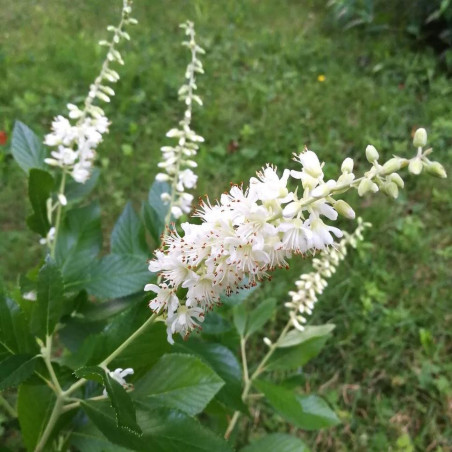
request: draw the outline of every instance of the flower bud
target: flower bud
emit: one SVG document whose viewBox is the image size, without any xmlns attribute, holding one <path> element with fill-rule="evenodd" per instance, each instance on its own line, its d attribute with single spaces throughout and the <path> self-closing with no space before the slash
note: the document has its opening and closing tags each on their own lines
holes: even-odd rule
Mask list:
<svg viewBox="0 0 452 452">
<path fill-rule="evenodd" d="M 371 163 L 374 163 L 379 157 L 379 155 L 376 149 L 373 145 L 368 145 L 366 148 L 366 156 L 367 160 Z"/>
<path fill-rule="evenodd" d="M 386 183 L 382 185 L 382 191 L 395 199 L 398 197 L 398 186 L 393 182 L 386 182 Z"/>
<path fill-rule="evenodd" d="M 342 200 L 339 200 L 334 203 L 334 209 L 341 215 L 348 219 L 354 219 L 355 217 L 355 213 L 354 211 L 349 204 Z"/>
<path fill-rule="evenodd" d="M 329 194 L 331 190 L 327 183 L 320 185 L 315 188 L 311 191 L 311 195 L 315 198 L 320 198 L 325 197 Z"/>
<path fill-rule="evenodd" d="M 272 341 L 267 337 L 264 337 L 263 340 L 264 343 L 269 347 L 273 346 L 272 345 Z"/>
<path fill-rule="evenodd" d="M 354 165 L 353 159 L 352 159 L 349 157 L 343 161 L 341 168 L 342 173 L 352 173 Z"/>
<path fill-rule="evenodd" d="M 421 159 L 417 157 L 416 157 L 412 159 L 411 159 L 409 164 L 408 169 L 411 174 L 418 175 L 420 174 L 423 168 L 423 165 Z"/>
<path fill-rule="evenodd" d="M 61 193 L 59 194 L 58 195 L 58 199 L 60 203 L 62 206 L 66 206 L 67 204 L 67 199 L 65 195 Z"/>
<path fill-rule="evenodd" d="M 397 173 L 391 173 L 393 174 L 389 175 L 387 179 L 392 182 L 393 182 L 400 188 L 404 188 L 404 182 L 401 176 Z"/>
<path fill-rule="evenodd" d="M 413 145 L 416 147 L 424 147 L 427 143 L 427 133 L 425 129 L 424 128 L 420 128 L 416 130 L 413 140 Z"/>
<path fill-rule="evenodd" d="M 426 167 L 427 172 L 435 176 L 442 178 L 447 178 L 447 174 L 443 166 L 438 162 L 430 162 Z"/>
<path fill-rule="evenodd" d="M 364 195 L 368 192 L 370 191 L 374 193 L 378 191 L 378 186 L 371 180 L 367 178 L 363 178 L 358 187 L 358 192 L 359 196 L 363 196 Z"/>
<path fill-rule="evenodd" d="M 382 170 L 382 174 L 386 175 L 398 171 L 401 167 L 402 160 L 398 157 L 394 157 L 386 162 L 383 166 Z"/>
</svg>

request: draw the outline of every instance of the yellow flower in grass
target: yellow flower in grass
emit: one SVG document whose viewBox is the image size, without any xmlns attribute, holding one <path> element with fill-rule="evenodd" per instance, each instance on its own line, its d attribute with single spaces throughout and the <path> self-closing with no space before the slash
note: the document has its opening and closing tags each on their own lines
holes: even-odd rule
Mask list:
<svg viewBox="0 0 452 452">
<path fill-rule="evenodd" d="M 319 74 L 317 78 L 318 82 L 324 82 L 326 80 L 326 76 L 323 74 Z"/>
</svg>

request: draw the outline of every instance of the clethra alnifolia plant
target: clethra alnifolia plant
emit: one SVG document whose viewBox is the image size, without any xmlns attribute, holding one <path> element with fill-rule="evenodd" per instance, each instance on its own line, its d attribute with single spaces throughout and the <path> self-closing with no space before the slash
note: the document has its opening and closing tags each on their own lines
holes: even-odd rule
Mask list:
<svg viewBox="0 0 452 452">
<path fill-rule="evenodd" d="M 361 174 L 354 174 L 354 160 L 346 157 L 334 179 L 326 180 L 321 155 L 307 149 L 294 155 L 295 167 L 278 170 L 271 162 L 242 185 L 233 185 L 215 201 L 205 198 L 193 209 L 197 152 L 204 138 L 193 130 L 194 105 L 202 106 L 196 77 L 204 72 L 199 56 L 205 53 L 198 42 L 193 21 L 181 24 L 189 59 L 178 95 L 185 107 L 180 122 L 166 134 L 173 143 L 162 147 L 162 159 L 156 166 L 157 175 L 138 215 L 129 202 L 111 232 L 109 253 L 102 253 L 100 206 L 87 198 L 97 183 L 96 153 L 111 125 L 99 103 L 112 101 L 112 84 L 120 79 L 114 65 L 125 64 L 117 46 L 130 38 L 127 27 L 138 22 L 131 17 L 132 1 L 124 0 L 119 25 L 107 27 L 111 38 L 99 43 L 106 48 L 106 57 L 82 104 L 68 104 L 68 114 L 55 116 L 50 131 L 42 140 L 21 122 L 16 122 L 12 143 L 12 154 L 27 176 L 32 213 L 26 223 L 45 246 L 42 261 L 20 278 L 19 284 L 0 291 L 0 390 L 0 403 L 12 419 L 17 418 L 24 449 L 31 451 L 96 450 L 177 451 L 232 451 L 242 416 L 249 416 L 249 407 L 264 400 L 294 427 L 307 431 L 337 425 L 340 420 L 325 400 L 314 394 L 302 394 L 272 381 L 273 370 L 303 373 L 303 366 L 323 348 L 335 325 L 306 325 L 315 305 L 349 248 L 359 247 L 369 223 L 359 218 L 351 234 L 336 222 L 340 216 L 355 221 L 355 210 L 346 200 L 347 191 L 356 190 L 360 196 L 370 196 L 380 191 L 394 199 L 404 186 L 403 170 L 415 175 L 428 172 L 443 179 L 447 175 L 441 164 L 432 160 L 425 129 L 418 129 L 414 136 L 415 156 L 383 158 L 372 144 L 364 151 L 370 166 Z M 303 259 L 312 259 L 312 271 L 300 275 L 283 300 L 259 297 L 259 285 L 277 271 Z M 263 357 L 247 344 L 275 316 L 283 321 L 277 334 L 262 334 Z M 270 434 L 261 440 L 268 444 L 283 439 L 289 450 L 307 450 L 297 435 Z M 251 292 L 258 302 L 252 309 L 246 299 Z M 257 441 L 249 451 L 260 450 Z"/>
</svg>

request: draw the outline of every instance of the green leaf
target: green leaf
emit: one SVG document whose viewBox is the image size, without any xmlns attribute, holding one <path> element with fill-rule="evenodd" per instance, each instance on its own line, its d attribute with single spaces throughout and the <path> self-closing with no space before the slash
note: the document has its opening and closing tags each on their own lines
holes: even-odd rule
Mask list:
<svg viewBox="0 0 452 452">
<path fill-rule="evenodd" d="M 234 306 L 238 304 L 242 303 L 248 298 L 249 298 L 254 291 L 259 288 L 259 282 L 257 284 L 249 288 L 244 289 L 240 289 L 228 296 L 225 294 L 221 295 L 221 302 L 228 306 Z M 246 281 L 243 282 L 246 283 Z"/>
<path fill-rule="evenodd" d="M 26 380 L 33 374 L 36 364 L 36 356 L 29 354 L 25 354 L 23 355 L 13 355 L 0 362 L 0 390 L 4 390 L 18 385 Z"/>
<path fill-rule="evenodd" d="M 220 344 L 203 342 L 191 339 L 183 343 L 179 343 L 174 346 L 179 350 L 184 351 L 188 351 L 198 356 L 212 368 L 223 380 L 225 384 L 216 395 L 215 397 L 226 406 L 237 410 L 246 411 L 246 406 L 243 402 L 241 397 L 242 389 L 242 370 L 240 364 L 234 354 L 226 347 Z"/>
<path fill-rule="evenodd" d="M 145 284 L 149 282 L 153 274 L 148 271 L 146 259 L 144 256 L 110 254 L 97 261 L 93 262 L 85 276 L 85 279 L 80 280 L 76 286 L 79 289 L 84 288 L 91 294 L 103 299 L 124 297 L 139 292 L 143 292 Z"/>
<path fill-rule="evenodd" d="M 0 288 L 0 343 L 8 352 L 18 354 L 23 353 L 38 352 L 38 347 L 33 337 L 30 333 L 28 323 L 20 307 L 11 299 L 5 295 L 1 287 Z"/>
<path fill-rule="evenodd" d="M 31 230 L 45 236 L 48 232 L 50 228 L 50 224 L 47 215 L 47 199 L 49 199 L 54 185 L 54 181 L 51 175 L 46 171 L 34 168 L 30 170 L 29 176 L 28 191 L 30 201 L 34 212 L 27 219 L 27 224 Z"/>
<path fill-rule="evenodd" d="M 39 168 L 43 169 L 46 167 L 44 160 L 46 154 L 42 142 L 31 129 L 20 121 L 16 121 L 14 127 L 12 136 L 11 149 L 14 158 L 20 167 L 26 172 L 33 168 Z"/>
<path fill-rule="evenodd" d="M 244 336 L 245 335 L 247 320 L 247 314 L 245 306 L 242 302 L 241 304 L 235 305 L 233 309 L 233 319 L 236 329 L 240 336 Z"/>
<path fill-rule="evenodd" d="M 137 382 L 133 396 L 140 400 L 144 397 L 156 400 L 167 406 L 179 409 L 191 415 L 195 415 L 202 411 L 224 384 L 223 380 L 210 368 L 199 359 L 193 356 L 180 354 L 169 354 L 162 357 L 145 377 Z"/>
<path fill-rule="evenodd" d="M 303 441 L 300 439 L 291 435 L 282 433 L 275 433 L 273 434 L 265 435 L 244 448 L 240 449 L 240 452 L 309 452 L 309 450 Z"/>
<path fill-rule="evenodd" d="M 39 272 L 37 288 L 37 300 L 35 303 L 31 318 L 31 331 L 42 339 L 52 334 L 62 314 L 64 300 L 63 296 L 64 294 L 62 277 L 60 271 L 55 262 L 48 258 L 45 264 Z"/>
<path fill-rule="evenodd" d="M 102 243 L 102 239 L 100 219 L 100 210 L 97 203 L 93 203 L 87 206 L 74 209 L 67 212 L 58 236 L 56 247 L 56 261 L 61 269 L 65 283 L 72 289 L 81 286 L 79 282 L 84 280 L 90 264 L 100 251 Z"/>
<path fill-rule="evenodd" d="M 300 344 L 309 340 L 313 338 L 325 336 L 330 334 L 334 330 L 335 326 L 334 324 L 323 324 L 325 325 L 313 326 L 306 326 L 304 330 L 302 331 L 295 329 L 291 331 L 285 336 L 283 340 L 279 341 L 278 346 L 280 348 L 292 347 Z"/>
<path fill-rule="evenodd" d="M 71 433 L 69 440 L 70 447 L 72 445 L 71 451 L 75 447 L 77 451 L 90 452 L 126 452 L 132 450 L 129 448 L 124 448 L 113 444 L 95 427 L 93 423 L 87 423 Z"/>
<path fill-rule="evenodd" d="M 193 452 L 232 452 L 231 446 L 224 440 L 205 428 L 195 419 L 182 412 L 164 407 L 154 408 L 138 405 L 137 417 L 144 434 L 140 438 L 122 429 L 117 428 L 115 423 L 113 410 L 105 403 L 84 402 L 82 406 L 88 416 L 96 426 L 111 442 L 133 450 L 147 452 L 152 449 L 152 452 L 172 452 L 176 451 Z"/>
<path fill-rule="evenodd" d="M 123 428 L 133 433 L 138 435 L 142 433 L 140 428 L 137 423 L 136 418 L 135 408 L 131 398 L 122 385 L 115 380 L 102 368 L 93 366 L 78 369 L 75 373 L 78 378 L 84 378 L 96 381 L 104 385 L 111 402 L 111 404 L 115 412 L 118 427 Z"/>
<path fill-rule="evenodd" d="M 163 203 L 161 196 L 162 193 L 170 193 L 170 186 L 165 182 L 155 181 L 151 186 L 148 197 L 148 202 L 142 204 L 142 216 L 146 226 L 156 244 L 160 244 L 160 237 L 163 231 L 165 223 L 165 219 L 168 211 L 168 205 Z"/>
<path fill-rule="evenodd" d="M 265 325 L 271 317 L 275 310 L 277 300 L 273 298 L 270 298 L 260 303 L 253 311 L 248 314 L 248 320 L 246 328 L 246 335 L 247 337 L 251 335 Z"/>
<path fill-rule="evenodd" d="M 149 251 L 146 243 L 144 229 L 140 219 L 134 210 L 130 202 L 128 202 L 124 210 L 115 225 L 111 237 L 111 252 L 116 254 L 142 256 L 145 258 L 149 256 Z"/>
<path fill-rule="evenodd" d="M 100 174 L 99 168 L 94 167 L 92 169 L 90 178 L 84 183 L 79 183 L 74 180 L 75 179 L 69 178 L 66 180 L 65 195 L 69 203 L 72 202 L 77 202 L 81 200 L 90 194 L 97 184 Z"/>
<path fill-rule="evenodd" d="M 297 331 L 290 332 L 280 344 L 280 348 L 276 350 L 270 359 L 266 367 L 269 370 L 280 370 L 295 369 L 304 365 L 320 353 L 322 349 L 331 335 L 330 333 L 335 327 L 331 324 L 326 325 L 306 327 L 305 331 L 301 332 Z"/>
<path fill-rule="evenodd" d="M 253 383 L 256 388 L 263 393 L 270 404 L 274 409 L 290 423 L 300 428 L 308 430 L 316 430 L 321 428 L 333 426 L 338 424 L 339 420 L 336 415 L 322 398 L 314 395 L 305 396 L 301 396 L 289 390 L 266 381 L 258 380 Z"/>
<path fill-rule="evenodd" d="M 25 383 L 19 387 L 17 404 L 18 418 L 22 437 L 26 447 L 30 451 L 34 450 L 40 437 L 46 426 L 55 402 L 55 396 L 53 392 L 48 386 L 40 385 L 33 385 Z"/>
<path fill-rule="evenodd" d="M 202 333 L 208 335 L 216 335 L 225 333 L 231 331 L 232 327 L 230 323 L 226 319 L 216 312 L 212 311 L 207 314 L 204 321 L 202 325 Z"/>
</svg>

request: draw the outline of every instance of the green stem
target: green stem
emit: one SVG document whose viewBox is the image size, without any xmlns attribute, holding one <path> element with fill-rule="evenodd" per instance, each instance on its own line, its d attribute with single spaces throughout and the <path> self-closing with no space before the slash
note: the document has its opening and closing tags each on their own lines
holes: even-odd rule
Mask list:
<svg viewBox="0 0 452 452">
<path fill-rule="evenodd" d="M 62 411 L 63 405 L 63 399 L 61 395 L 57 395 L 57 398 L 52 412 L 48 422 L 44 431 L 34 452 L 39 452 L 43 451 L 55 425 L 57 422 Z"/>
<path fill-rule="evenodd" d="M 54 391 L 59 395 L 63 392 L 53 368 L 51 361 L 52 341 L 52 336 L 46 336 L 46 345 L 42 348 L 41 353 L 43 357 L 45 363 L 48 370 L 54 387 Z"/>
<path fill-rule="evenodd" d="M 58 199 L 58 205 L 56 214 L 55 229 L 55 235 L 50 247 L 50 254 L 53 260 L 55 257 L 56 245 L 61 222 L 62 205 L 60 201 Z M 66 179 L 66 172 L 64 169 L 63 172 L 60 186 L 58 194 L 64 195 Z"/>
<path fill-rule="evenodd" d="M 158 314 L 154 314 L 145 322 L 115 350 L 106 358 L 98 365 L 104 368 L 119 355 L 137 338 L 152 324 L 153 324 L 158 317 Z M 75 383 L 62 393 L 66 397 L 85 384 L 87 380 L 82 378 Z"/>
<path fill-rule="evenodd" d="M 248 377 L 248 372 L 246 360 L 246 356 L 244 348 L 245 344 L 245 340 L 241 338 L 242 359 L 244 370 L 244 379 L 245 385 L 241 396 L 243 401 L 246 402 L 254 380 L 265 370 L 265 366 L 278 346 L 278 345 L 284 338 L 288 332 L 291 326 L 291 321 L 289 320 L 276 341 L 270 346 L 268 351 L 251 376 L 252 377 Z M 225 440 L 229 438 L 235 426 L 241 415 L 241 411 L 235 411 L 229 423 L 224 436 Z"/>
<path fill-rule="evenodd" d="M 17 418 L 17 413 L 16 411 L 2 395 L 0 393 L 0 406 L 2 406 L 7 413 L 13 418 Z"/>
</svg>

